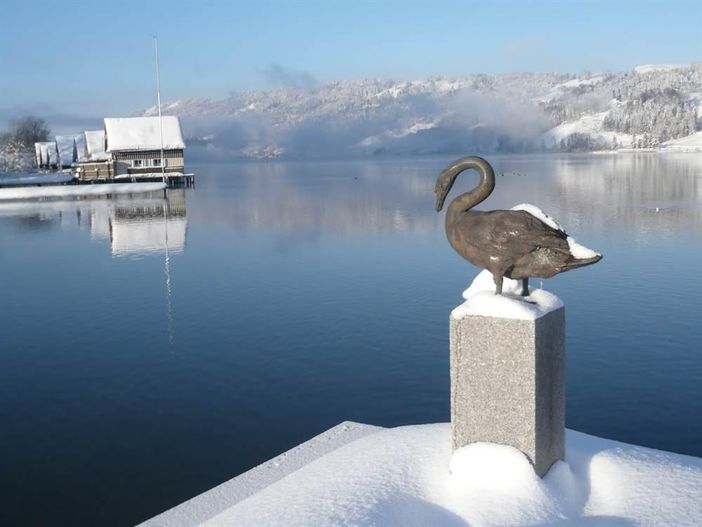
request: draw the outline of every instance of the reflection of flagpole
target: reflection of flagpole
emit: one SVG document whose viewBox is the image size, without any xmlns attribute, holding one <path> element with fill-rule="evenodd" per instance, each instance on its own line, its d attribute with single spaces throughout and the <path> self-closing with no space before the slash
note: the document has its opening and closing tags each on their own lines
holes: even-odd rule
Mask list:
<svg viewBox="0 0 702 527">
<path fill-rule="evenodd" d="M 164 269 L 166 285 L 167 317 L 169 342 L 172 347 L 174 343 L 174 324 L 171 294 L 172 296 L 170 268 L 170 258 L 168 240 L 168 202 L 166 197 L 163 208 L 165 224 L 165 262 Z"/>
</svg>

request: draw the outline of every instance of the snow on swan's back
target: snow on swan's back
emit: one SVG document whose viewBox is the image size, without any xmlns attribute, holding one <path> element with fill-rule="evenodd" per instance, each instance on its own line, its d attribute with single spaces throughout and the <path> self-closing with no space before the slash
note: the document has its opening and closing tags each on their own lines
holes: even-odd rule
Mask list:
<svg viewBox="0 0 702 527">
<path fill-rule="evenodd" d="M 538 207 L 534 205 L 526 203 L 522 203 L 511 208 L 511 210 L 521 210 L 527 212 L 547 225 L 559 231 L 566 232 L 554 219 L 543 211 Z M 588 259 L 602 255 L 580 244 L 570 236 L 567 236 L 567 241 L 569 246 L 569 250 L 572 256 L 576 259 Z"/>
</svg>

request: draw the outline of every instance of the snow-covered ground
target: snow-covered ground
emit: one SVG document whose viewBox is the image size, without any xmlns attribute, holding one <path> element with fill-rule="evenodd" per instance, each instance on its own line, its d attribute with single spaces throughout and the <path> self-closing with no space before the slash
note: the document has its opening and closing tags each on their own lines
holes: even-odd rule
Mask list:
<svg viewBox="0 0 702 527">
<path fill-rule="evenodd" d="M 561 83 L 554 85 L 545 95 L 534 98 L 534 102 L 541 102 L 546 103 L 562 97 L 573 90 L 581 89 L 585 87 L 594 86 L 606 80 L 605 76 L 601 75 L 598 75 L 593 77 L 577 78 Z"/>
<path fill-rule="evenodd" d="M 689 136 L 678 139 L 671 140 L 664 143 L 660 146 L 662 151 L 681 152 L 702 152 L 702 130 Z"/>
<path fill-rule="evenodd" d="M 584 115 L 576 120 L 563 123 L 549 130 L 541 136 L 542 143 L 548 150 L 559 146 L 561 140 L 566 140 L 573 134 L 580 134 L 587 135 L 595 141 L 600 143 L 608 148 L 616 145 L 616 148 L 628 148 L 632 146 L 632 135 L 618 132 L 609 131 L 603 130 L 603 122 L 608 112 L 600 112 L 600 113 Z"/>
<path fill-rule="evenodd" d="M 634 72 L 641 74 L 663 71 L 665 72 L 670 71 L 687 68 L 691 65 L 687 64 L 647 64 L 645 65 L 639 65 L 634 68 Z"/>
<path fill-rule="evenodd" d="M 459 450 L 452 456 L 449 423 L 383 429 L 351 442 L 313 461 L 253 495 L 221 512 L 202 524 L 214 526 L 352 526 L 561 526 L 698 525 L 702 516 L 702 459 L 634 446 L 573 431 L 566 432 L 566 460 L 555 464 L 543 480 L 536 476 L 526 457 L 511 447 L 478 443 Z"/>
</svg>

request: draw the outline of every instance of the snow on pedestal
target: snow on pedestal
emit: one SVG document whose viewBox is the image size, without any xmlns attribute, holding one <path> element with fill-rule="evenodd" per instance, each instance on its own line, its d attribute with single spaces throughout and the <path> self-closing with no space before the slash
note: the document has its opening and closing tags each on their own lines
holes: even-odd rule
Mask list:
<svg viewBox="0 0 702 527">
<path fill-rule="evenodd" d="M 451 313 L 450 326 L 451 402 L 452 445 L 455 450 L 479 441 L 514 447 L 525 454 L 539 476 L 544 476 L 553 463 L 564 458 L 565 402 L 564 372 L 565 312 L 562 302 L 555 296 L 543 290 L 532 290 L 529 297 L 520 297 L 521 284 L 513 280 L 504 280 L 503 295 L 494 295 L 495 286 L 490 273 L 484 270 L 464 293 L 465 302 Z"/>
</svg>

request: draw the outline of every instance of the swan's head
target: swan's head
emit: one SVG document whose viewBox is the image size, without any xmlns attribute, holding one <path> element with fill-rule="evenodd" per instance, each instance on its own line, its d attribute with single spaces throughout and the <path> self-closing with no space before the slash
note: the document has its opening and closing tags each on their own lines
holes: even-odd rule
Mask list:
<svg viewBox="0 0 702 527">
<path fill-rule="evenodd" d="M 447 171 L 444 171 L 438 176 L 435 188 L 436 200 L 435 210 L 438 212 L 442 210 L 444 202 L 450 190 L 452 183 L 451 174 L 447 173 Z"/>
</svg>

